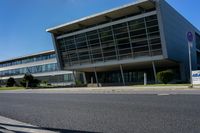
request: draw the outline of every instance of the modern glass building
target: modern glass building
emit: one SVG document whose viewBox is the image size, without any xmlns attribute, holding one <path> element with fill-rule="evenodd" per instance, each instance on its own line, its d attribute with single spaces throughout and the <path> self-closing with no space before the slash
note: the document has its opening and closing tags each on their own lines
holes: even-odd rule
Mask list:
<svg viewBox="0 0 200 133">
<path fill-rule="evenodd" d="M 195 39 L 192 49 L 192 68 L 195 70 L 200 68 L 200 32 L 182 16 L 163 0 L 141 0 L 136 2 L 90 16 L 72 22 L 66 23 L 46 30 L 52 34 L 52 36 L 58 61 L 59 68 L 62 70 L 67 70 L 83 72 L 85 77 L 85 82 L 90 83 L 93 81 L 96 83 L 107 84 L 134 84 L 143 82 L 145 72 L 147 75 L 147 79 L 149 83 L 154 83 L 156 78 L 156 73 L 162 70 L 171 69 L 176 73 L 175 79 L 180 82 L 182 81 L 187 82 L 189 78 L 188 48 L 186 36 L 186 32 L 190 31 L 195 35 Z"/>
<path fill-rule="evenodd" d="M 47 51 L 35 54 L 25 56 L 7 60 L 3 61 L 0 62 L 0 79 L 2 84 L 5 83 L 6 80 L 11 77 L 15 78 L 18 82 L 22 79 L 25 74 L 31 74 L 36 78 L 42 81 L 45 81 L 51 84 L 60 85 L 69 85 L 74 84 L 74 79 L 72 75 L 73 75 L 71 71 L 60 71 L 58 68 L 57 62 L 54 49 L 50 51 Z"/>
</svg>

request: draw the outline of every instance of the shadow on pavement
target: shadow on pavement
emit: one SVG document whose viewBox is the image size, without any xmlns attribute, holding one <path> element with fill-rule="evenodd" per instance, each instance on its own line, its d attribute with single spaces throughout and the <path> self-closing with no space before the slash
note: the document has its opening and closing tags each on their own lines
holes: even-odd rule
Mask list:
<svg viewBox="0 0 200 133">
<path fill-rule="evenodd" d="M 94 132 L 84 131 L 74 130 L 62 129 L 52 128 L 38 127 L 26 126 L 20 125 L 8 124 L 0 123 L 0 130 L 1 128 L 4 129 L 6 128 L 1 127 L 2 126 L 6 126 L 20 128 L 34 129 L 39 130 L 47 130 L 60 133 L 101 133 L 99 132 Z M 16 133 L 26 133 L 22 131 L 23 132 L 20 131 L 8 130 L 13 132 Z M 1 133 L 1 130 L 0 132 Z"/>
</svg>

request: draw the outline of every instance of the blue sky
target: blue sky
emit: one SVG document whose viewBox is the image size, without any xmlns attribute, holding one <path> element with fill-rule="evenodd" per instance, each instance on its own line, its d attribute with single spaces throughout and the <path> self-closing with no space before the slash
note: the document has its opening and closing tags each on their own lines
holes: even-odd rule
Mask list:
<svg viewBox="0 0 200 133">
<path fill-rule="evenodd" d="M 90 15 L 112 8 L 129 3 L 135 0 L 0 0 L 0 60 L 3 60 L 28 54 L 40 52 L 41 51 L 53 49 L 52 41 L 51 40 L 50 34 L 46 32 L 46 29 L 51 27 Z M 200 19 L 199 10 L 200 0 L 192 0 L 192 2 L 189 0 L 167 0 L 170 4 L 200 30 Z"/>
</svg>

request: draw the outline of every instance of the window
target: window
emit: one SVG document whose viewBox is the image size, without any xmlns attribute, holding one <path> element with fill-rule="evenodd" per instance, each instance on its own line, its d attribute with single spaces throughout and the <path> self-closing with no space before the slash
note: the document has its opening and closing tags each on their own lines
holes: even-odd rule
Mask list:
<svg viewBox="0 0 200 133">
<path fill-rule="evenodd" d="M 64 77 L 64 81 L 68 82 L 73 81 L 73 77 L 72 74 L 65 74 Z"/>
<path fill-rule="evenodd" d="M 147 17 L 141 18 L 135 20 L 131 20 L 127 22 L 120 23 L 102 28 L 90 31 L 76 35 L 63 38 L 65 39 L 58 39 L 59 44 L 59 48 L 61 52 L 61 55 L 65 65 L 69 66 L 70 65 L 80 65 L 83 63 L 92 63 L 98 61 L 106 61 L 127 58 L 131 58 L 131 56 L 150 56 L 149 50 L 152 50 L 152 55 L 157 55 L 162 53 L 160 35 L 157 17 L 156 15 L 152 15 Z"/>
</svg>

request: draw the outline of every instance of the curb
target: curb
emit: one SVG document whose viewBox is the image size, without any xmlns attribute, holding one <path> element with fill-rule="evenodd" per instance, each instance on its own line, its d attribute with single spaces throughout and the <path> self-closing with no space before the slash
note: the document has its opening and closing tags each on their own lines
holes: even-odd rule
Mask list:
<svg viewBox="0 0 200 133">
<path fill-rule="evenodd" d="M 19 132 L 34 133 L 57 133 L 59 132 L 48 131 L 50 130 L 45 130 L 41 128 L 40 127 L 25 123 L 18 121 L 8 118 L 1 116 L 0 117 L 0 132 L 11 133 Z"/>
</svg>

